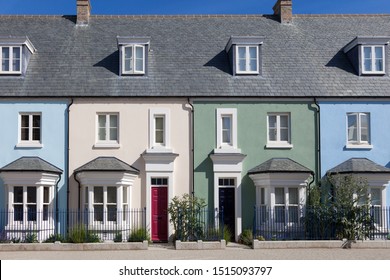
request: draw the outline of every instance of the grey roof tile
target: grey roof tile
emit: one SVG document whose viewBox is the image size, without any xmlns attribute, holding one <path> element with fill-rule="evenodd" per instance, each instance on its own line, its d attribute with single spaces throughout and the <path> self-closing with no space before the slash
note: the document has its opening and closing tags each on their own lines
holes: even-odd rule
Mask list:
<svg viewBox="0 0 390 280">
<path fill-rule="evenodd" d="M 22 157 L 12 162 L 0 169 L 0 172 L 28 172 L 26 171 L 35 172 L 47 172 L 52 173 L 61 174 L 63 171 L 57 167 L 38 157 Z"/>
<path fill-rule="evenodd" d="M 313 171 L 312 171 L 304 166 L 288 158 L 272 158 L 267 161 L 255 167 L 248 171 L 248 174 L 269 173 L 309 173 L 313 174 Z"/>
<path fill-rule="evenodd" d="M 330 174 L 334 174 L 357 173 L 390 173 L 390 169 L 380 165 L 366 158 L 352 158 L 342 163 L 331 169 L 326 173 Z"/>
<path fill-rule="evenodd" d="M 126 172 L 135 174 L 139 174 L 139 170 L 124 162 L 114 157 L 99 157 L 95 159 L 78 168 L 75 170 L 75 174 L 80 172 L 103 171 L 111 171 Z"/>
<path fill-rule="evenodd" d="M 381 77 L 359 77 L 343 51 L 344 47 L 357 36 L 390 36 L 390 15 L 371 15 L 310 16 L 300 15 L 294 16 L 293 25 L 282 25 L 272 16 L 237 16 L 92 16 L 88 27 L 75 26 L 75 16 L 0 16 L 0 36 L 27 36 L 38 50 L 31 58 L 25 78 L 0 75 L 0 96 L 7 97 L 144 97 L 148 96 L 167 97 L 205 97 L 209 96 L 224 97 L 343 97 L 347 96 L 362 97 L 378 96 L 389 97 L 390 79 L 389 75 Z M 255 77 L 233 77 L 225 50 L 223 49 L 231 36 L 264 36 L 262 51 L 263 75 Z M 119 58 L 116 36 L 151 36 L 150 47 L 147 77 L 119 77 Z M 390 47 L 387 54 L 390 58 Z"/>
</svg>

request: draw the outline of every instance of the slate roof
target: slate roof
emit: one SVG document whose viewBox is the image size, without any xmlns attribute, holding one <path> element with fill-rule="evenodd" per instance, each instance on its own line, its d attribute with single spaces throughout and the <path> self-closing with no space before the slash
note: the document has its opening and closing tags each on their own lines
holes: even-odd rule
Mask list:
<svg viewBox="0 0 390 280">
<path fill-rule="evenodd" d="M 0 172 L 45 172 L 58 174 L 62 174 L 63 171 L 57 167 L 38 157 L 22 157 L 12 162 L 0 169 Z"/>
<path fill-rule="evenodd" d="M 167 16 L 91 16 L 89 27 L 75 26 L 76 17 L 72 16 L 0 16 L 0 36 L 27 36 L 38 51 L 31 57 L 25 77 L 0 75 L 0 97 L 211 97 L 368 97 L 373 96 L 390 97 L 390 75 L 382 76 L 359 77 L 342 49 L 357 36 L 390 36 L 390 15 L 294 15 L 292 25 L 284 25 L 279 23 L 274 16 L 261 15 Z M 262 48 L 262 76 L 232 76 L 227 54 L 224 49 L 231 36 L 264 36 L 264 42 Z M 116 36 L 150 36 L 150 51 L 146 77 L 119 77 L 119 57 Z M 390 48 L 387 48 L 387 57 L 390 57 Z"/>
<path fill-rule="evenodd" d="M 267 161 L 259 165 L 248 171 L 248 174 L 271 173 L 308 173 L 313 174 L 313 171 L 312 171 L 304 166 L 288 158 L 272 158 Z"/>
<path fill-rule="evenodd" d="M 85 172 L 107 171 L 122 172 L 132 173 L 135 174 L 139 174 L 139 170 L 120 160 L 114 157 L 99 157 L 95 159 L 76 169 L 74 173 Z"/>
<path fill-rule="evenodd" d="M 366 158 L 352 158 L 342 163 L 331 169 L 326 173 L 330 174 L 335 174 L 358 173 L 390 173 L 390 169 L 380 165 Z"/>
</svg>

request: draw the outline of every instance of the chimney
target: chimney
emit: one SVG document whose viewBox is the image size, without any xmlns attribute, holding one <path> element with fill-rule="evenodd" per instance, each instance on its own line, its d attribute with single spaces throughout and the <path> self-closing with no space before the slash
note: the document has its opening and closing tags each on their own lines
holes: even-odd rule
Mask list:
<svg viewBox="0 0 390 280">
<path fill-rule="evenodd" d="M 277 0 L 277 1 L 273 8 L 274 12 L 275 13 L 273 14 L 278 16 L 281 23 L 284 24 L 291 24 L 292 22 L 292 0 Z"/>
<path fill-rule="evenodd" d="M 76 24 L 79 25 L 88 25 L 89 21 L 91 7 L 90 2 L 90 0 L 77 0 L 77 20 Z"/>
</svg>

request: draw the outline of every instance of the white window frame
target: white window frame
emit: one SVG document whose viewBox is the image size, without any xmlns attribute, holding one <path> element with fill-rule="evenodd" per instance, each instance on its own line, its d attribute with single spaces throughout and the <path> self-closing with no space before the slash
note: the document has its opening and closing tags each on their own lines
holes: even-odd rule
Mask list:
<svg viewBox="0 0 390 280">
<path fill-rule="evenodd" d="M 120 118 L 119 113 L 109 112 L 111 113 L 105 112 L 98 112 L 96 115 L 96 139 L 94 147 L 97 148 L 120 148 L 120 141 L 119 143 L 120 135 Z M 110 140 L 110 127 L 110 120 L 111 116 L 116 116 L 117 118 L 117 131 L 116 140 Z M 105 116 L 105 127 L 106 135 L 105 139 L 101 140 L 99 137 L 99 128 L 100 130 L 99 121 L 99 116 Z"/>
<path fill-rule="evenodd" d="M 128 44 L 130 45 L 125 45 L 121 47 L 122 55 L 122 74 L 129 75 L 141 75 L 145 74 L 145 45 L 135 44 Z M 141 48 L 142 50 L 142 70 L 137 70 L 136 67 L 136 60 L 137 62 L 136 56 L 136 52 L 137 48 Z M 132 57 L 131 62 L 130 60 L 132 70 L 126 71 L 126 62 L 127 60 L 125 56 L 126 56 L 126 48 L 132 48 Z"/>
<path fill-rule="evenodd" d="M 41 148 L 43 147 L 42 142 L 42 124 L 43 120 L 42 117 L 42 113 L 38 112 L 20 112 L 18 118 L 18 144 L 15 146 L 18 148 L 24 148 L 22 147 L 31 148 Z M 34 116 L 39 116 L 40 118 L 40 125 L 39 130 L 40 136 L 40 140 L 33 140 L 33 120 Z M 22 117 L 24 116 L 28 116 L 29 118 L 28 136 L 28 140 L 22 140 Z"/>
<path fill-rule="evenodd" d="M 385 64 L 386 59 L 385 58 L 385 46 L 381 45 L 362 45 L 361 48 L 361 64 L 362 74 L 385 74 L 386 65 Z M 382 50 L 382 60 L 383 70 L 381 71 L 376 71 L 376 63 L 377 59 L 376 57 L 375 48 L 381 48 Z M 371 58 L 370 56 L 371 64 L 371 70 L 366 70 L 365 67 L 365 62 L 364 51 L 367 47 L 371 49 Z"/>
<path fill-rule="evenodd" d="M 351 112 L 346 114 L 346 143 L 347 141 L 346 147 L 349 148 L 372 149 L 370 148 L 374 147 L 371 145 L 371 114 L 368 112 Z M 356 131 L 357 137 L 356 142 L 355 140 L 349 141 L 349 133 L 348 120 L 349 116 L 356 116 L 357 122 L 356 127 L 357 133 Z M 361 123 L 361 116 L 365 116 L 363 115 L 368 116 L 368 141 L 365 141 L 361 140 L 361 128 L 362 130 Z"/>
<path fill-rule="evenodd" d="M 230 153 L 240 153 L 240 151 L 237 147 L 237 108 L 217 108 L 216 111 L 216 139 L 217 141 L 216 146 L 215 153 L 221 153 L 225 152 Z M 223 142 L 223 118 L 228 116 L 231 120 L 230 135 L 230 142 Z"/>
<path fill-rule="evenodd" d="M 291 114 L 289 113 L 268 113 L 267 116 L 267 142 L 266 147 L 269 148 L 276 148 L 289 149 L 293 148 L 293 146 L 291 142 Z M 281 135 L 281 124 L 280 117 L 282 116 L 286 116 L 288 120 L 287 122 L 288 124 L 288 139 L 287 141 L 283 141 L 280 139 Z M 276 140 L 270 140 L 270 125 L 269 118 L 272 116 L 276 117 Z"/>
<path fill-rule="evenodd" d="M 22 72 L 22 63 L 23 59 L 22 54 L 23 54 L 22 50 L 22 46 L 0 46 L 0 74 L 21 74 Z M 4 71 L 2 68 L 3 60 L 2 54 L 3 56 L 3 48 L 9 48 L 9 59 L 8 63 L 9 69 L 8 71 Z M 14 71 L 13 68 L 13 62 L 14 58 L 13 57 L 13 49 L 15 48 L 19 48 L 19 71 Z"/>
<path fill-rule="evenodd" d="M 170 145 L 170 110 L 167 108 L 150 108 L 149 111 L 149 147 L 148 152 L 171 152 Z M 156 142 L 156 134 L 157 130 L 156 125 L 156 118 L 163 118 L 163 142 Z"/>
<path fill-rule="evenodd" d="M 236 54 L 236 59 L 235 63 L 236 67 L 236 74 L 259 74 L 259 46 L 257 45 L 237 45 L 235 46 Z M 250 60 L 251 62 L 250 53 L 250 48 L 255 48 L 256 50 L 256 70 L 251 72 L 250 67 Z M 239 53 L 239 49 L 241 48 L 245 48 L 245 59 L 246 65 L 245 70 L 240 70 L 239 64 L 240 62 Z"/>
</svg>

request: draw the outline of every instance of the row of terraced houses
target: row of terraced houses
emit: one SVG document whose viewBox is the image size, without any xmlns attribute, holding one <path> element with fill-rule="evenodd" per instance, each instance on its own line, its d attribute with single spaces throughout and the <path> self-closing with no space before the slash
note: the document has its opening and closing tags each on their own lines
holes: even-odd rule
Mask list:
<svg viewBox="0 0 390 280">
<path fill-rule="evenodd" d="M 69 225 L 73 211 L 83 215 L 84 223 L 125 226 L 137 218 L 127 213 L 128 209 L 143 209 L 145 223 L 154 241 L 167 241 L 173 233 L 166 210 L 173 197 L 188 193 L 205 199 L 210 209 L 224 209 L 224 221 L 232 230 L 236 238 L 244 229 L 253 227 L 253 207 L 260 204 L 269 207 L 305 207 L 308 185 L 315 184 L 329 172 L 357 174 L 367 178 L 372 205 L 380 207 L 390 206 L 390 76 L 390 15 L 298 15 L 292 13 L 292 0 L 277 0 L 273 15 L 122 16 L 91 16 L 90 0 L 77 0 L 77 16 L 0 16 L 0 190 L 0 207 L 6 214 L 1 224 L 2 235 L 23 234 L 33 226 L 42 240 L 55 231 L 63 232 Z M 60 211 L 66 211 L 67 217 L 61 219 Z"/>
</svg>

